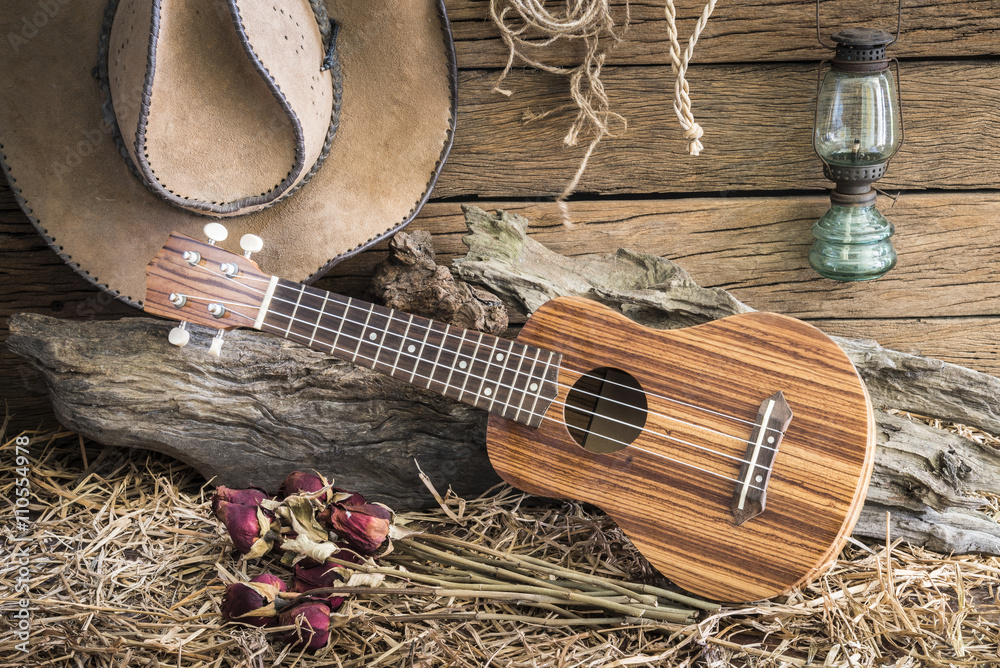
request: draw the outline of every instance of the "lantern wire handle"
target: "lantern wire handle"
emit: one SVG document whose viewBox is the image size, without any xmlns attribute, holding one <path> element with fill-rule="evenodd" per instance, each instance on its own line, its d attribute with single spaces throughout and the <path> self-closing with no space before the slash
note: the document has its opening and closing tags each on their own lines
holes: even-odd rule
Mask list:
<svg viewBox="0 0 1000 668">
<path fill-rule="evenodd" d="M 830 59 L 824 59 L 819 64 L 817 70 L 816 99 L 818 100 L 821 87 L 824 70 L 824 65 L 827 65 L 831 62 Z M 813 131 L 812 143 L 813 149 L 816 154 L 825 165 L 826 161 L 820 153 L 816 145 L 816 133 Z M 819 110 L 818 104 L 814 115 L 818 118 Z M 814 129 L 816 125 L 816 120 L 814 117 Z"/>
<path fill-rule="evenodd" d="M 900 67 L 899 60 L 894 57 L 889 60 L 895 64 L 896 74 L 897 102 L 899 107 L 900 125 L 900 143 L 897 151 L 902 147 L 905 142 L 905 124 L 903 121 L 903 99 L 901 94 L 900 71 Z"/>
<path fill-rule="evenodd" d="M 816 21 L 817 39 L 821 46 L 825 48 L 835 48 L 837 44 L 824 42 L 821 31 L 820 8 L 820 0 L 816 0 Z M 898 39 L 901 33 L 901 28 L 902 6 L 903 0 L 898 0 L 897 17 L 897 26 L 895 34 L 892 39 L 886 46 L 894 44 Z"/>
</svg>

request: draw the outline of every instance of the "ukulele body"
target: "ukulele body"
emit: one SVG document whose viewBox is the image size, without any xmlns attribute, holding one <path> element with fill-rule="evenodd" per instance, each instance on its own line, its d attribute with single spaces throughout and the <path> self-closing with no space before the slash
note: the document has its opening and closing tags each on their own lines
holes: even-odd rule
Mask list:
<svg viewBox="0 0 1000 668">
<path fill-rule="evenodd" d="M 849 358 L 830 338 L 812 326 L 789 317 L 761 312 L 738 315 L 684 329 L 659 331 L 645 328 L 593 301 L 580 298 L 558 298 L 542 306 L 527 322 L 517 340 L 562 354 L 558 397 L 549 407 L 538 429 L 492 415 L 489 421 L 488 448 L 491 462 L 504 480 L 527 493 L 592 503 L 610 515 L 657 570 L 689 592 L 721 601 L 753 601 L 780 594 L 813 577 L 836 558 L 863 505 L 874 458 L 874 421 L 866 389 Z M 793 414 L 771 463 L 764 511 L 738 525 L 732 507 L 738 476 L 763 401 L 780 391 Z M 595 395 L 586 389 L 593 370 L 610 367 L 613 387 L 635 382 L 641 390 L 622 390 L 586 409 L 600 414 L 593 424 L 567 428 L 567 398 L 572 405 Z M 584 440 L 590 427 L 608 434 L 593 444 Z M 569 408 L 570 424 L 579 424 L 579 415 Z M 621 426 L 636 421 L 643 421 L 642 430 Z M 641 403 L 645 398 L 645 411 L 624 406 Z M 591 450 L 622 447 L 611 453 Z"/>
</svg>

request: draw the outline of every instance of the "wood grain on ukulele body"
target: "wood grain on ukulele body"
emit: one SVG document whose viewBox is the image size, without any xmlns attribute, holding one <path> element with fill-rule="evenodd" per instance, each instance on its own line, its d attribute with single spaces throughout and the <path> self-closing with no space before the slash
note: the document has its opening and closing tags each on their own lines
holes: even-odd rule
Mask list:
<svg viewBox="0 0 1000 668">
<path fill-rule="evenodd" d="M 471 332 L 262 274 L 252 260 L 175 233 L 147 269 L 147 312 L 219 328 L 253 327 L 279 335 L 489 411 L 488 448 L 491 461 L 504 480 L 529 493 L 592 502 L 609 514 L 657 569 L 690 592 L 724 601 L 751 601 L 780 594 L 814 576 L 835 558 L 861 510 L 874 457 L 873 419 L 866 390 L 849 359 L 832 340 L 810 325 L 778 314 L 748 313 L 680 330 L 651 331 L 591 300 L 564 297 L 547 303 L 528 320 L 516 342 Z"/>
</svg>

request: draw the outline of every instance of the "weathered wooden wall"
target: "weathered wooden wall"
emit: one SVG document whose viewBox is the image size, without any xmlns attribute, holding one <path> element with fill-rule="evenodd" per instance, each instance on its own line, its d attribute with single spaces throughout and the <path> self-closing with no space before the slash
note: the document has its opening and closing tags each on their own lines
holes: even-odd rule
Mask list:
<svg viewBox="0 0 1000 668">
<path fill-rule="evenodd" d="M 568 255 L 630 247 L 667 256 L 687 268 L 701 285 L 724 287 L 752 306 L 807 318 L 835 335 L 874 337 L 887 346 L 924 353 L 1000 376 L 1000 0 L 904 2 L 903 35 L 890 52 L 900 59 L 906 141 L 879 187 L 901 195 L 896 202 L 880 197 L 880 205 L 897 226 L 898 267 L 884 279 L 862 284 L 841 284 L 821 279 L 808 268 L 809 226 L 826 208 L 821 166 L 810 145 L 817 62 L 828 55 L 816 42 L 815 5 L 804 0 L 722 0 L 698 45 L 689 75 L 695 117 L 706 130 L 703 155 L 689 158 L 671 106 L 665 27 L 660 1 L 631 5 L 631 27 L 608 58 L 603 79 L 615 110 L 628 118 L 627 130 L 597 148 L 570 208 L 577 227 L 565 229 L 551 200 L 574 173 L 585 147 L 567 149 L 560 143 L 572 116 L 566 111 L 525 126 L 523 111 L 541 112 L 566 103 L 566 83 L 550 75 L 516 68 L 504 85 L 515 93 L 509 98 L 491 92 L 507 53 L 487 15 L 487 0 L 448 0 L 460 67 L 459 129 L 454 149 L 431 201 L 415 225 L 432 232 L 443 259 L 463 252 L 461 202 L 515 210 L 534 219 L 537 239 Z M 80 280 L 39 240 L 5 188 L 0 187 L 0 337 L 6 334 L 6 315 L 22 310 L 79 318 L 112 317 L 131 313 Z M 31 427 L 51 417 L 37 377 L 0 346 L 0 393 L 19 423 Z M 895 1 L 823 0 L 821 7 L 826 34 L 853 23 L 895 28 Z M 359 291 L 384 251 L 377 248 L 339 266 L 324 282 L 326 288 Z M 703 0 L 677 0 L 682 37 L 689 31 Z M 556 57 L 570 64 L 579 54 L 566 47 Z M 624 1 L 615 8 L 624 17 Z"/>
</svg>

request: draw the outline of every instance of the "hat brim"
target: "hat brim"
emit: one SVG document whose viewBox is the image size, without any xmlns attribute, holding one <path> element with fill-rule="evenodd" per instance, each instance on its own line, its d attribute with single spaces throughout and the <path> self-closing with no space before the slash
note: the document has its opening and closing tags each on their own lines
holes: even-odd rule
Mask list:
<svg viewBox="0 0 1000 668">
<path fill-rule="evenodd" d="M 326 0 L 329 15 L 341 25 L 337 48 L 343 75 L 343 102 L 339 127 L 327 160 L 309 182 L 294 195 L 265 210 L 225 220 L 232 240 L 250 232 L 265 239 L 265 248 L 255 257 L 268 272 L 307 283 L 322 276 L 332 265 L 395 232 L 413 219 L 428 198 L 453 141 L 457 103 L 457 75 L 453 43 L 442 0 Z M 24 0 L 0 13 L 0 164 L 22 208 L 53 249 L 85 278 L 126 302 L 140 307 L 145 293 L 145 266 L 174 230 L 198 238 L 208 218 L 180 209 L 158 198 L 129 171 L 102 116 L 100 86 L 94 75 L 103 11 L 102 3 Z"/>
</svg>

